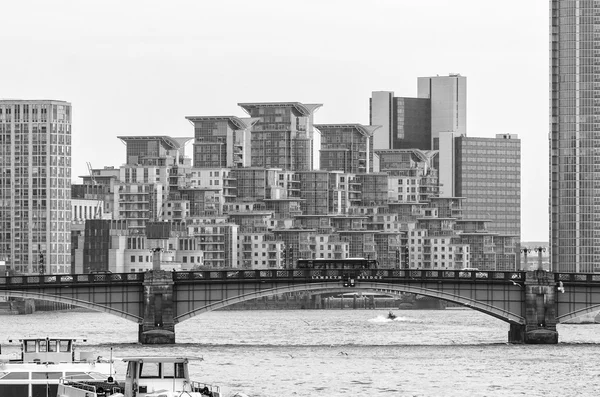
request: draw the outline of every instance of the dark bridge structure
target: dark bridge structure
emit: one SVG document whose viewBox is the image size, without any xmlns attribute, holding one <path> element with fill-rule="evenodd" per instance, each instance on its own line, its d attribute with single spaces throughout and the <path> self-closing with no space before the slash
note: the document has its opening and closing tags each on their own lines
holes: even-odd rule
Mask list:
<svg viewBox="0 0 600 397">
<path fill-rule="evenodd" d="M 164 344 L 175 343 L 175 325 L 192 317 L 237 303 L 268 296 L 305 291 L 311 294 L 313 300 L 321 299 L 322 294 L 361 292 L 374 292 L 382 295 L 397 296 L 403 293 L 411 293 L 437 298 L 469 307 L 509 323 L 508 341 L 512 343 L 532 343 L 547 344 L 558 343 L 557 324 L 592 312 L 600 311 L 600 274 L 552 273 L 541 270 L 526 272 L 391 269 L 339 270 L 288 269 L 284 270 L 251 270 L 229 269 L 217 271 L 188 271 L 172 272 L 152 270 L 145 273 L 44 275 L 0 277 L 0 296 L 35 299 L 66 303 L 116 315 L 139 324 L 139 342 L 143 344 Z"/>
</svg>

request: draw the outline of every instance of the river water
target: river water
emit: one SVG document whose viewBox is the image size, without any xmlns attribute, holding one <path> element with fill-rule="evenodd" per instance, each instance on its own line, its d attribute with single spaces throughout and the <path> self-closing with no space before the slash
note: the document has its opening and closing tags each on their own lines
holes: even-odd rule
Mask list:
<svg viewBox="0 0 600 397">
<path fill-rule="evenodd" d="M 419 311 L 396 311 L 398 318 L 388 321 L 386 310 L 348 310 L 220 311 L 203 314 L 176 326 L 177 344 L 168 346 L 142 346 L 137 343 L 137 324 L 104 313 L 88 312 L 40 312 L 30 315 L 0 315 L 0 339 L 5 354 L 17 347 L 4 345 L 7 339 L 28 336 L 88 337 L 88 341 L 78 351 L 92 351 L 107 358 L 112 353 L 114 358 L 136 355 L 186 356 L 190 358 L 190 370 L 193 380 L 222 385 L 225 397 L 239 391 L 257 397 L 304 396 L 558 396 L 600 396 L 600 324 L 559 325 L 559 345 L 507 345 L 508 324 L 475 311 L 462 309 Z M 120 379 L 123 374 L 124 366 L 119 360 L 116 367 Z"/>
</svg>

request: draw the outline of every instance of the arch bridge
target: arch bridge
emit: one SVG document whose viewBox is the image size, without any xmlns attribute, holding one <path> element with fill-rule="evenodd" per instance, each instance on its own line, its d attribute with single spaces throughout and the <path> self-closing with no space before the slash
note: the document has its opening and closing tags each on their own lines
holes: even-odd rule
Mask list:
<svg viewBox="0 0 600 397">
<path fill-rule="evenodd" d="M 326 293 L 373 292 L 384 295 L 395 296 L 405 293 L 412 293 L 441 299 L 466 306 L 507 322 L 510 326 L 508 341 L 514 343 L 558 343 L 556 324 L 600 309 L 600 274 L 562 273 L 550 273 L 542 270 L 527 272 L 389 269 L 370 269 L 357 271 L 300 269 L 278 270 L 247 270 L 229 269 L 217 271 L 193 271 L 172 272 L 153 270 L 145 273 L 44 275 L 0 277 L 0 296 L 36 299 L 66 303 L 116 315 L 139 324 L 139 342 L 146 344 L 175 343 L 175 324 L 201 314 L 245 301 L 284 293 L 305 292 L 317 296 Z"/>
</svg>

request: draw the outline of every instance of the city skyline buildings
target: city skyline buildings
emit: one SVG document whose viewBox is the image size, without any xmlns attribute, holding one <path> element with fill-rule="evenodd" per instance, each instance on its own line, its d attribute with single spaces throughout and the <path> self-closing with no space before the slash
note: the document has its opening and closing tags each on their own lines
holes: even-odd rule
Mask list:
<svg viewBox="0 0 600 397">
<path fill-rule="evenodd" d="M 114 144 L 114 137 L 122 134 L 188 136 L 190 125 L 181 115 L 209 114 L 242 115 L 235 101 L 297 100 L 306 103 L 318 102 L 327 104 L 318 113 L 319 123 L 347 122 L 369 124 L 366 101 L 372 91 L 386 89 L 407 96 L 416 96 L 415 76 L 433 76 L 457 70 L 469 77 L 469 99 L 468 128 L 472 133 L 493 137 L 498 133 L 513 132 L 521 137 L 523 149 L 523 240 L 545 241 L 548 237 L 547 184 L 548 62 L 548 8 L 535 2 L 508 1 L 494 8 L 494 18 L 485 22 L 474 16 L 488 13 L 494 4 L 467 0 L 455 3 L 433 0 L 427 3 L 410 2 L 346 3 L 344 13 L 352 21 L 375 21 L 365 31 L 349 30 L 348 18 L 339 19 L 339 7 L 321 3 L 317 14 L 309 7 L 296 10 L 284 20 L 273 20 L 271 15 L 257 11 L 280 5 L 261 0 L 252 4 L 241 2 L 230 4 L 182 4 L 177 8 L 158 7 L 155 3 L 144 4 L 144 18 L 139 18 L 139 7 L 131 3 L 121 5 L 117 15 L 107 3 L 90 6 L 69 7 L 58 14 L 49 2 L 11 3 L 4 8 L 11 16 L 0 28 L 6 40 L 6 49 L 19 63 L 0 64 L 2 97 L 68 99 L 74 106 L 73 127 L 78 133 L 73 138 L 73 177 L 87 174 L 86 163 L 120 165 L 124 157 L 124 146 Z M 348 54 L 358 50 L 374 54 L 387 54 L 383 60 L 348 59 Z M 312 42 L 310 53 L 300 52 L 284 44 L 284 40 Z M 285 29 L 291 23 L 308 24 L 308 28 L 288 33 L 285 39 L 271 31 Z M 240 43 L 241 37 L 254 37 L 251 51 Z M 100 23 L 99 14 L 112 24 L 111 34 L 107 34 L 105 23 Z M 402 43 L 402 51 L 388 51 L 399 39 Z M 511 117 L 497 118 L 499 109 Z M 231 24 L 219 23 L 226 15 Z M 222 51 L 222 48 L 236 48 L 241 51 Z M 27 34 L 21 33 L 23 24 L 28 26 Z M 196 23 L 200 14 L 204 23 Z"/>
</svg>

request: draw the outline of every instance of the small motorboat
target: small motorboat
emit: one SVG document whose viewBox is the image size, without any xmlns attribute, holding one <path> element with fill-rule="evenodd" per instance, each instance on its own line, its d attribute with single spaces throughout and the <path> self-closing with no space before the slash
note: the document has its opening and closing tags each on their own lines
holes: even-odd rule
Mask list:
<svg viewBox="0 0 600 397">
<path fill-rule="evenodd" d="M 388 314 L 387 319 L 393 320 L 396 319 L 397 316 L 391 311 L 389 311 Z"/>
</svg>

